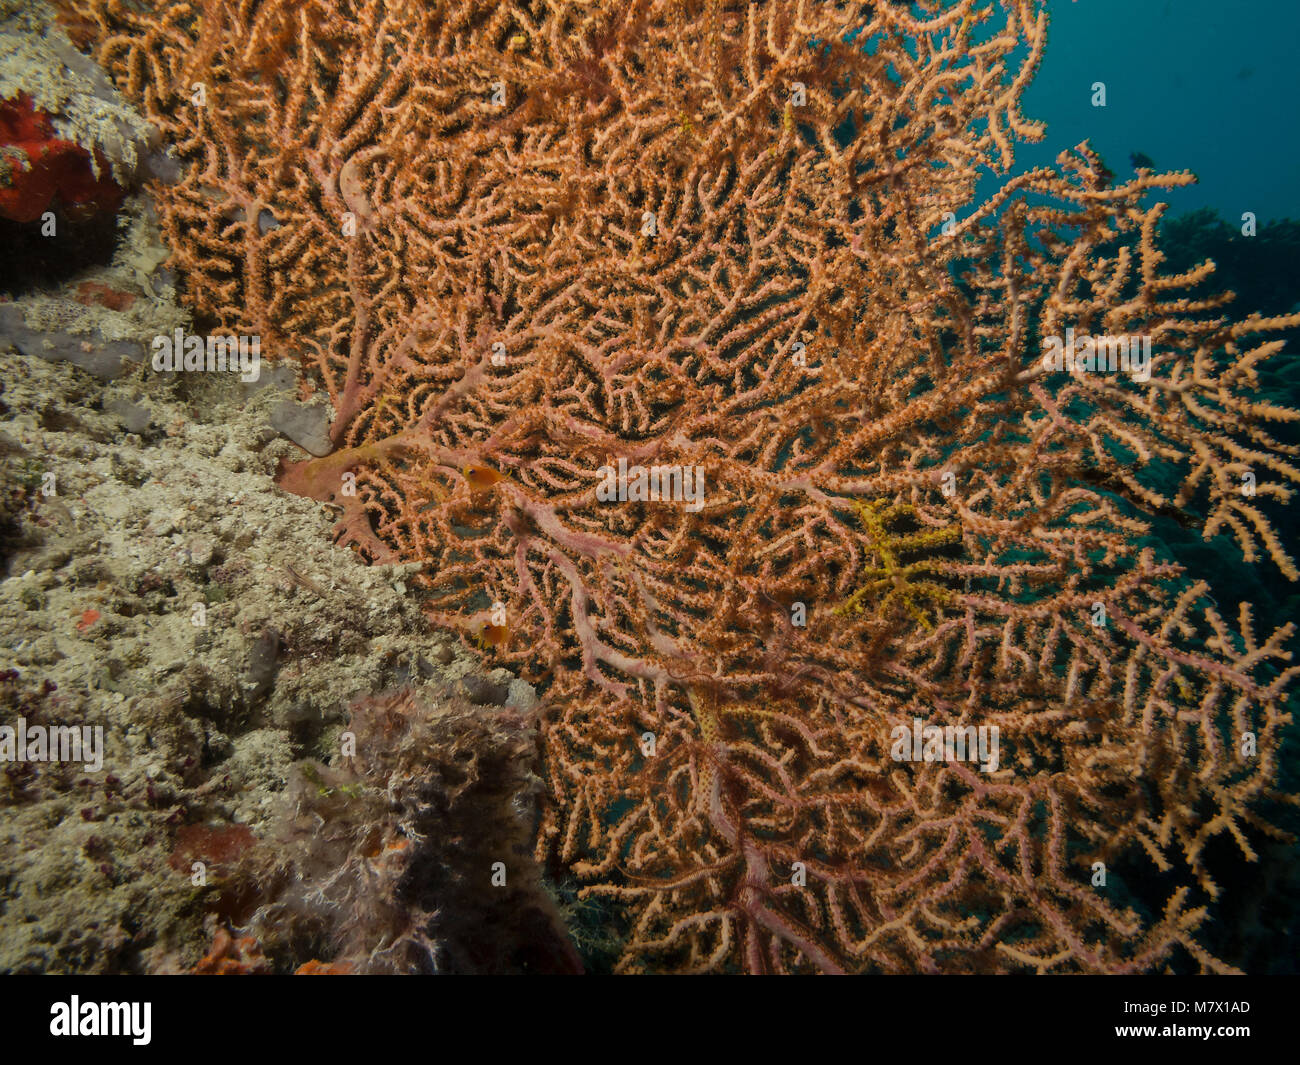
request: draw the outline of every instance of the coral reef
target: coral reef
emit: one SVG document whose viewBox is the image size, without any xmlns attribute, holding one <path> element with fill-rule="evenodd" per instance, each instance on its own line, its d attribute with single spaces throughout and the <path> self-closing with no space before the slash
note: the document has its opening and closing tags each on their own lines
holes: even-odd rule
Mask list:
<svg viewBox="0 0 1300 1065">
<path fill-rule="evenodd" d="M 1204 291 L 1214 264 L 1164 272 L 1153 194 L 1194 180 L 1145 168 L 1119 184 L 1085 143 L 974 202 L 977 176 L 1010 168 L 1015 142 L 1044 136 L 1018 105 L 1046 43 L 1047 15 L 1039 0 L 927 0 L 914 4 L 634 0 L 628 3 L 433 2 L 415 7 L 365 0 L 180 5 L 67 0 L 80 35 L 177 149 L 184 175 L 158 198 L 186 303 L 229 330 L 261 334 L 273 356 L 300 360 L 332 401 L 331 454 L 286 465 L 282 486 L 341 508 L 338 536 L 374 561 L 419 563 L 431 621 L 453 627 L 550 690 L 543 736 L 549 804 L 538 852 L 631 908 L 624 968 L 913 971 L 1226 969 L 1202 944 L 1207 908 L 1220 894 L 1206 855 L 1221 842 L 1254 861 L 1285 724 L 1290 628 L 1256 633 L 1249 605 L 1228 612 L 1144 541 L 1159 515 L 1295 580 L 1298 570 L 1268 520 L 1300 475 L 1272 428 L 1298 415 L 1258 396 L 1258 373 L 1300 318 L 1227 317 L 1224 298 Z M 899 761 L 889 737 L 918 718 L 939 726 L 999 728 L 1002 767 L 988 775 L 959 761 Z M 1049 372 L 1043 344 L 1068 332 L 1149 338 L 1150 375 Z M 707 487 L 689 506 L 647 493 L 609 502 L 605 472 L 619 461 Z"/>
</svg>

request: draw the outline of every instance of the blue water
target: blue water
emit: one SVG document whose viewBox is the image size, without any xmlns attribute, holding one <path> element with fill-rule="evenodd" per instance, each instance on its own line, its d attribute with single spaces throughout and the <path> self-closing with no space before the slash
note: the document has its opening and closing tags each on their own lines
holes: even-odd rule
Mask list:
<svg viewBox="0 0 1300 1065">
<path fill-rule="evenodd" d="M 1192 169 L 1200 184 L 1162 194 L 1175 213 L 1211 206 L 1233 221 L 1249 210 L 1262 222 L 1300 214 L 1300 0 L 1050 0 L 1051 25 L 1044 65 L 1023 99 L 1025 115 L 1048 122 L 1048 136 L 1041 145 L 1018 145 L 1016 170 L 1050 163 L 1060 151 L 1087 139 L 1119 180 L 1131 174 L 1130 153 L 1146 153 L 1158 171 Z M 1105 82 L 1108 106 L 1092 106 L 1092 85 Z"/>
</svg>

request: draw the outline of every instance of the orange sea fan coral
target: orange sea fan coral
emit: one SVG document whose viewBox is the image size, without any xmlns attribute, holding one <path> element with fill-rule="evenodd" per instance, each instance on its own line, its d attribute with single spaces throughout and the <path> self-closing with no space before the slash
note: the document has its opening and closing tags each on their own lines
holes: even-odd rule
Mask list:
<svg viewBox="0 0 1300 1065">
<path fill-rule="evenodd" d="M 128 6 L 113 0 L 70 0 L 83 24 L 99 26 L 99 54 L 177 146 L 186 176 L 160 194 L 160 213 L 193 306 L 230 330 L 275 336 L 274 355 L 299 358 L 334 400 L 333 453 L 283 470 L 282 486 L 343 507 L 340 534 L 372 558 L 422 560 L 431 618 L 473 637 L 504 627 L 494 653 L 549 689 L 553 710 L 543 732 L 551 803 L 538 850 L 632 908 L 624 968 L 1137 971 L 1178 959 L 1221 969 L 1196 938 L 1217 887 L 1204 860 L 1209 841 L 1226 835 L 1248 860 L 1277 764 L 1290 631 L 1258 636 L 1246 607 L 1233 626 L 1200 586 L 1141 544 L 1156 512 L 1232 536 L 1245 556 L 1297 576 L 1260 503 L 1287 500 L 1300 472 L 1268 426 L 1298 417 L 1257 397 L 1255 371 L 1299 318 L 1228 320 L 1222 298 L 1196 292 L 1213 267 L 1164 277 L 1152 193 L 1193 179 L 1144 171 L 1118 186 L 1087 144 L 1007 181 L 987 203 L 973 198 L 979 176 L 1010 169 L 1014 142 L 1043 136 L 1018 105 L 1044 48 L 1047 17 L 1039 0 L 883 3 L 693 0 L 385 4 L 377 0 Z M 1043 345 L 1066 332 L 1150 340 L 1149 374 L 1052 372 Z M 1000 730 L 999 765 L 899 759 L 895 737 L 917 724 Z M 1154 912 L 1095 873 L 1137 852 L 1177 879 Z"/>
</svg>

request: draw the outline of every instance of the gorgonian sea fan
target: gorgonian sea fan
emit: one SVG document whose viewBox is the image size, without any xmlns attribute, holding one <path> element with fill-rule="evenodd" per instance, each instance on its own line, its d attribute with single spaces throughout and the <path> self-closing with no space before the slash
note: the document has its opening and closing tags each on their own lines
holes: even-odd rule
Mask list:
<svg viewBox="0 0 1300 1065">
<path fill-rule="evenodd" d="M 1018 108 L 1045 44 L 1046 14 L 1039 0 L 862 3 L 663 1 L 385 4 L 376 0 L 127 6 L 112 0 L 72 0 L 101 57 L 179 147 L 185 178 L 160 192 L 160 213 L 195 310 L 299 357 L 334 405 L 334 454 L 286 467 L 282 486 L 342 507 L 341 535 L 371 557 L 422 561 L 431 619 L 482 640 L 550 694 L 544 736 L 550 803 L 538 850 L 631 908 L 624 968 L 1135 971 L 1178 959 L 1220 969 L 1195 937 L 1216 887 L 1203 860 L 1208 841 L 1227 834 L 1249 860 L 1284 723 L 1286 632 L 1257 636 L 1247 607 L 1231 623 L 1180 569 L 1141 546 L 1154 513 L 1174 514 L 1297 576 L 1257 503 L 1288 498 L 1298 470 L 1267 427 L 1297 415 L 1259 400 L 1257 370 L 1299 318 L 1228 320 L 1222 297 L 1197 294 L 1213 266 L 1165 277 L 1150 194 L 1193 179 L 1143 170 L 1119 184 L 1085 144 L 975 200 L 977 178 L 1010 170 L 1014 142 L 1044 135 Z M 1000 729 L 1000 766 L 893 760 L 890 731 L 916 721 Z M 1051 374 L 1041 364 L 1044 340 L 1065 334 L 1150 337 L 1151 373 Z M 601 501 L 602 471 L 618 463 L 702 471 L 704 502 Z M 1178 883 L 1156 909 L 1092 881 L 1092 867 L 1142 853 Z"/>
</svg>

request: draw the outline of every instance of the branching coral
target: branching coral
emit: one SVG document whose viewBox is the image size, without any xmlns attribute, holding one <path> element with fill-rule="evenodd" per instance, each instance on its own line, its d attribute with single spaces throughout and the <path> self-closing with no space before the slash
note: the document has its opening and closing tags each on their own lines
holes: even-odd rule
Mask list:
<svg viewBox="0 0 1300 1065">
<path fill-rule="evenodd" d="M 1180 957 L 1221 969 L 1196 938 L 1216 888 L 1203 859 L 1210 840 L 1226 835 L 1247 859 L 1276 765 L 1290 630 L 1258 637 L 1243 606 L 1235 629 L 1196 583 L 1142 545 L 1152 513 L 1174 514 L 1297 576 L 1260 503 L 1288 499 L 1300 472 L 1268 427 L 1298 415 L 1255 399 L 1256 373 L 1297 318 L 1228 320 L 1221 297 L 1197 294 L 1213 265 L 1163 276 L 1152 194 L 1193 180 L 1144 170 L 1118 184 L 1086 144 L 974 201 L 977 177 L 1010 169 L 1014 140 L 1043 137 L 1018 104 L 1045 47 L 1047 16 L 1038 0 L 883 2 L 632 0 L 623 3 L 469 2 L 390 6 L 375 0 L 128 6 L 115 0 L 70 0 L 121 84 L 168 133 L 188 164 L 183 182 L 162 192 L 161 213 L 194 307 L 310 370 L 334 402 L 334 454 L 287 467 L 282 486 L 343 507 L 339 533 L 371 557 L 423 560 L 431 620 L 459 629 L 550 688 L 552 712 L 543 731 L 551 805 L 538 848 L 633 910 L 625 968 L 1137 971 Z M 893 759 L 889 735 L 912 722 L 999 727 L 1002 768 Z M 1151 339 L 1150 375 L 1049 372 L 1043 342 L 1067 332 Z M 604 470 L 616 463 L 703 475 L 703 506 L 652 498 L 603 501 Z M 1094 880 L 1094 867 L 1141 850 L 1180 881 L 1154 915 Z"/>
</svg>

